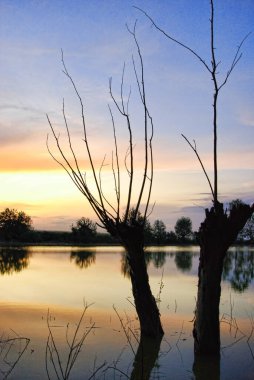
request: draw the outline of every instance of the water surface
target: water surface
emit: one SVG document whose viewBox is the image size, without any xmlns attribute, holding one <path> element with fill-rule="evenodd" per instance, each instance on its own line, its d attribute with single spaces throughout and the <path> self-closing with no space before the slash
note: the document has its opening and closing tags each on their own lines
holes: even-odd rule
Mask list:
<svg viewBox="0 0 254 380">
<path fill-rule="evenodd" d="M 53 362 L 57 371 L 64 370 L 68 361 L 72 339 L 85 305 L 89 305 L 79 329 L 76 342 L 85 337 L 82 348 L 70 372 L 70 379 L 89 379 L 97 369 L 96 375 L 92 379 L 134 379 L 136 375 L 139 343 L 138 325 L 134 307 L 128 269 L 123 250 L 119 247 L 72 248 L 68 247 L 30 247 L 19 249 L 2 248 L 0 250 L 0 378 L 9 373 L 8 379 L 56 379 Z M 221 317 L 221 338 L 222 342 L 221 359 L 208 368 L 211 363 L 200 362 L 194 359 L 192 329 L 197 285 L 198 247 L 152 247 L 147 249 L 146 256 L 152 291 L 159 303 L 165 334 L 160 346 L 154 347 L 148 360 L 153 368 L 148 369 L 151 379 L 240 380 L 254 379 L 254 281 L 254 249 L 249 247 L 232 248 L 225 261 L 223 277 L 220 313 Z M 60 358 L 60 367 L 58 361 L 57 352 Z"/>
</svg>

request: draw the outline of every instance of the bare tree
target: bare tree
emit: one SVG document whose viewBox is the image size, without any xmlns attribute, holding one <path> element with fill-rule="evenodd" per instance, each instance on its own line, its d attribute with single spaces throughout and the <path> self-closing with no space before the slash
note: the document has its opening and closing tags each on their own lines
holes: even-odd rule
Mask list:
<svg viewBox="0 0 254 380">
<path fill-rule="evenodd" d="M 60 142 L 59 137 L 56 133 L 51 120 L 47 117 L 59 155 L 53 154 L 47 139 L 48 150 L 53 159 L 65 170 L 75 185 L 88 201 L 93 209 L 101 224 L 111 235 L 119 238 L 125 248 L 128 262 L 131 269 L 130 274 L 134 299 L 141 329 L 141 336 L 148 336 L 161 339 L 163 331 L 160 319 L 160 314 L 154 297 L 150 288 L 144 253 L 144 227 L 146 222 L 151 194 L 153 179 L 153 151 L 152 147 L 153 133 L 153 121 L 148 109 L 146 97 L 143 60 L 141 52 L 136 36 L 136 22 L 132 30 L 128 29 L 134 40 L 137 51 L 139 66 L 132 56 L 132 60 L 135 77 L 143 114 L 144 130 L 144 167 L 137 199 L 135 199 L 133 194 L 135 165 L 134 158 L 134 149 L 133 134 L 129 112 L 130 92 L 125 101 L 124 86 L 125 65 L 123 69 L 119 100 L 113 95 L 112 80 L 109 81 L 109 91 L 113 103 L 126 124 L 129 137 L 128 149 L 124 161 L 128 176 L 127 198 L 122 216 L 123 200 L 121 182 L 120 160 L 114 114 L 109 105 L 109 110 L 112 122 L 114 147 L 111 164 L 114 186 L 115 200 L 114 204 L 105 195 L 102 188 L 101 170 L 104 164 L 103 159 L 100 169 L 96 170 L 88 139 L 87 128 L 83 101 L 72 77 L 69 73 L 62 54 L 63 71 L 69 80 L 79 101 L 83 128 L 83 138 L 96 190 L 91 192 L 91 184 L 86 181 L 86 175 L 82 173 L 79 161 L 73 147 L 69 127 L 69 123 L 66 116 L 64 102 L 62 111 L 69 148 L 72 158 L 69 159 Z M 141 218 L 141 208 L 143 204 L 143 212 Z"/>
<path fill-rule="evenodd" d="M 245 36 L 237 48 L 231 64 L 222 81 L 218 81 L 218 67 L 220 63 L 216 57 L 216 51 L 214 39 L 214 5 L 213 0 L 210 0 L 210 62 L 209 64 L 193 49 L 170 35 L 160 28 L 150 16 L 140 8 L 135 7 L 140 11 L 151 21 L 153 26 L 167 38 L 184 49 L 191 54 L 201 63 L 212 79 L 213 89 L 213 113 L 212 117 L 213 131 L 213 168 L 214 176 L 213 185 L 210 179 L 198 152 L 195 140 L 192 144 L 188 138 L 182 135 L 194 152 L 201 166 L 207 180 L 212 195 L 213 205 L 210 209 L 206 209 L 206 217 L 199 230 L 200 256 L 199 272 L 198 293 L 193 334 L 195 342 L 195 352 L 198 354 L 219 354 L 220 350 L 219 315 L 219 308 L 221 289 L 220 285 L 224 258 L 229 247 L 235 240 L 238 234 L 252 214 L 254 210 L 254 205 L 250 206 L 245 204 L 234 205 L 229 211 L 225 210 L 222 203 L 218 199 L 218 174 L 217 151 L 217 143 L 218 121 L 217 119 L 218 101 L 222 88 L 226 85 L 232 73 L 242 56 L 241 49 L 248 35 Z"/>
</svg>

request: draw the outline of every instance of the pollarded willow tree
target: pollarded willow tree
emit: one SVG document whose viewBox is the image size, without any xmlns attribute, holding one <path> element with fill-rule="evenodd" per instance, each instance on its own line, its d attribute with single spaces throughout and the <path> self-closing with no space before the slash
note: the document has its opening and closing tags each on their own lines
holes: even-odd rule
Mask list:
<svg viewBox="0 0 254 380">
<path fill-rule="evenodd" d="M 194 56 L 203 66 L 211 78 L 213 86 L 213 112 L 212 116 L 213 134 L 213 169 L 214 179 L 212 183 L 202 161 L 197 149 L 196 142 L 191 143 L 188 138 L 182 135 L 195 154 L 201 166 L 208 183 L 211 193 L 213 206 L 206 210 L 205 220 L 201 224 L 199 230 L 200 258 L 198 276 L 199 276 L 197 302 L 196 306 L 194 327 L 193 332 L 195 353 L 207 355 L 219 355 L 220 349 L 219 309 L 221 290 L 221 279 L 223 267 L 223 262 L 228 249 L 244 226 L 246 222 L 254 212 L 254 203 L 252 206 L 242 203 L 236 203 L 229 210 L 225 209 L 223 203 L 219 202 L 218 181 L 217 136 L 218 132 L 218 102 L 221 91 L 228 81 L 232 73 L 242 56 L 241 50 L 242 46 L 248 35 L 244 37 L 237 49 L 230 66 L 223 79 L 219 81 L 218 70 L 219 62 L 216 56 L 214 25 L 214 1 L 210 0 L 210 63 L 208 63 L 193 49 L 170 35 L 157 25 L 153 19 L 145 12 L 142 9 L 135 7 L 140 11 L 151 21 L 153 26 L 167 38 L 172 42 L 183 48 Z"/>
<path fill-rule="evenodd" d="M 134 199 L 134 178 L 135 166 L 133 133 L 129 111 L 130 92 L 125 101 L 124 86 L 124 79 L 125 65 L 122 74 L 119 102 L 113 94 L 112 87 L 112 80 L 109 81 L 109 90 L 112 101 L 117 111 L 126 123 L 129 139 L 128 148 L 124 160 L 124 165 L 128 175 L 128 186 L 127 197 L 123 200 L 123 187 L 120 167 L 121 163 L 117 139 L 114 113 L 109 105 L 109 110 L 111 117 L 113 133 L 113 150 L 111 163 L 115 197 L 114 203 L 105 196 L 102 185 L 101 171 L 104 164 L 104 159 L 98 171 L 96 169 L 88 138 L 87 126 L 83 101 L 74 81 L 67 68 L 62 54 L 63 71 L 70 82 L 78 99 L 80 105 L 83 130 L 83 138 L 88 160 L 93 178 L 93 184 L 88 182 L 73 147 L 69 125 L 69 121 L 66 115 L 64 103 L 62 111 L 69 149 L 68 154 L 63 148 L 51 120 L 47 117 L 58 152 L 57 156 L 51 151 L 47 138 L 47 147 L 51 156 L 67 173 L 75 185 L 88 201 L 101 224 L 111 235 L 120 239 L 125 249 L 130 271 L 134 301 L 140 324 L 141 336 L 155 338 L 160 340 L 163 335 L 163 331 L 160 319 L 160 314 L 154 297 L 150 288 L 144 253 L 144 227 L 148 216 L 153 180 L 153 150 L 152 146 L 153 134 L 153 120 L 148 110 L 145 87 L 143 57 L 136 36 L 136 22 L 133 30 L 128 29 L 133 37 L 137 51 L 139 66 L 132 57 L 133 68 L 143 114 L 144 142 L 144 162 L 143 175 L 140 181 L 138 195 Z M 67 157 L 70 152 L 72 158 Z M 95 186 L 95 190 L 90 190 Z"/>
</svg>

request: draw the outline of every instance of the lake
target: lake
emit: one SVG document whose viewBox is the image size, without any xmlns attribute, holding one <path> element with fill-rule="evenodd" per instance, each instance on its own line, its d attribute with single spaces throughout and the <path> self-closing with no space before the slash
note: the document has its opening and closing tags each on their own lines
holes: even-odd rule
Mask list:
<svg viewBox="0 0 254 380">
<path fill-rule="evenodd" d="M 138 379 L 137 369 L 142 348 L 139 344 L 138 325 L 134 307 L 128 268 L 122 247 L 98 247 L 86 248 L 64 247 L 42 247 L 8 248 L 1 247 L 0 255 L 0 379 L 60 379 L 67 378 L 76 380 L 83 379 Z M 213 362 L 205 363 L 194 358 L 192 331 L 197 285 L 197 277 L 199 253 L 198 247 L 150 247 L 145 251 L 151 287 L 159 305 L 165 334 L 159 347 L 152 346 L 147 358 L 142 358 L 143 378 L 182 380 L 186 379 L 205 380 L 254 380 L 254 247 L 233 247 L 227 255 L 224 266 L 220 312 L 221 324 L 221 358 Z M 144 375 L 145 371 L 151 375 Z"/>
</svg>

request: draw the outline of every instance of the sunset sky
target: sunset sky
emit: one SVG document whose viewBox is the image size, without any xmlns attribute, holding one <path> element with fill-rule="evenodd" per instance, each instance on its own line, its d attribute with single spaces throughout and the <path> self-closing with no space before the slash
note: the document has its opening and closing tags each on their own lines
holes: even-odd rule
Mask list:
<svg viewBox="0 0 254 380">
<path fill-rule="evenodd" d="M 88 135 L 95 164 L 98 171 L 105 154 L 107 165 L 102 172 L 102 180 L 105 193 L 113 203 L 114 193 L 111 166 L 111 154 L 114 144 L 112 127 L 108 104 L 112 107 L 116 120 L 116 129 L 124 172 L 124 158 L 128 144 L 126 126 L 117 113 L 109 93 L 108 80 L 112 77 L 114 95 L 119 99 L 122 72 L 124 61 L 126 66 L 124 94 L 126 100 L 131 85 L 131 95 L 129 109 L 135 143 L 135 169 L 142 179 L 143 170 L 143 136 L 142 109 L 138 96 L 132 64 L 132 54 L 137 62 L 137 53 L 133 39 L 126 29 L 126 23 L 132 28 L 137 18 L 137 35 L 144 61 L 146 93 L 149 110 L 154 122 L 154 183 L 151 203 L 156 203 L 150 219 L 162 219 L 171 230 L 180 216 L 190 216 L 196 229 L 204 215 L 204 208 L 211 206 L 211 196 L 208 185 L 195 156 L 181 136 L 181 132 L 191 140 L 195 139 L 200 154 L 212 181 L 212 81 L 204 66 L 188 52 L 167 39 L 152 26 L 150 21 L 132 5 L 138 6 L 150 14 L 158 25 L 171 35 L 192 48 L 209 64 L 210 60 L 209 30 L 210 0 L 52 0 L 0 0 L 0 112 L 0 211 L 7 207 L 23 210 L 31 216 L 35 229 L 69 230 L 72 223 L 82 216 L 96 219 L 88 203 L 75 187 L 61 167 L 54 162 L 47 151 L 46 139 L 50 129 L 46 119 L 47 114 L 64 144 L 64 121 L 62 115 L 62 100 L 65 99 L 65 108 L 75 148 L 89 183 L 91 176 L 82 138 L 81 114 L 78 101 L 68 80 L 62 71 L 61 53 L 63 49 L 66 64 L 84 101 Z M 219 183 L 220 200 L 226 203 L 238 197 L 251 204 L 254 199 L 254 35 L 253 27 L 254 13 L 254 0 L 215 0 L 215 43 L 217 60 L 221 62 L 218 69 L 218 80 L 223 80 L 231 63 L 238 45 L 246 34 L 252 31 L 242 48 L 242 57 L 223 90 L 219 102 L 219 141 L 218 145 Z M 57 154 L 53 139 L 49 138 L 50 148 Z M 123 187 L 126 191 L 126 173 L 123 173 Z"/>
</svg>

